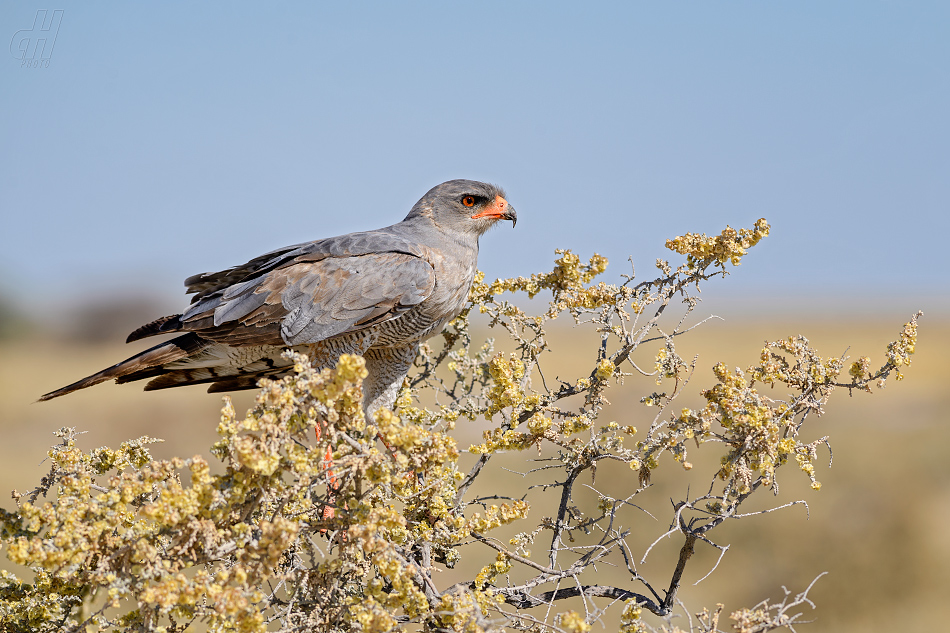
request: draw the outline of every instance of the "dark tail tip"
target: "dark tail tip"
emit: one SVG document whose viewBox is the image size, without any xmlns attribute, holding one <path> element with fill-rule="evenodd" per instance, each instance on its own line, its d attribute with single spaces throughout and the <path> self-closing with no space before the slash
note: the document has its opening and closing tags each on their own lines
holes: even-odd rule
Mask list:
<svg viewBox="0 0 950 633">
<path fill-rule="evenodd" d="M 185 358 L 206 346 L 208 342 L 190 333 L 159 344 L 110 367 L 69 385 L 43 395 L 38 401 L 45 401 L 113 379 L 122 382 L 127 382 L 155 376 L 165 372 L 162 365 Z"/>
<path fill-rule="evenodd" d="M 45 394 L 40 397 L 36 402 L 44 402 L 73 392 L 102 382 L 109 379 L 112 376 L 101 376 L 97 374 Z"/>
</svg>

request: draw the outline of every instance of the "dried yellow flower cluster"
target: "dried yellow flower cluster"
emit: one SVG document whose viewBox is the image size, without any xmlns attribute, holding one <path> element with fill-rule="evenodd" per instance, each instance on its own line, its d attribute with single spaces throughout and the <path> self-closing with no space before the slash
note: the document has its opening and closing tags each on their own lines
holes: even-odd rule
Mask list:
<svg viewBox="0 0 950 633">
<path fill-rule="evenodd" d="M 748 494 L 758 473 L 761 485 L 772 486 L 775 468 L 783 464 L 793 455 L 800 468 L 810 478 L 812 489 L 820 489 L 813 462 L 817 457 L 817 447 L 824 439 L 804 444 L 798 437 L 802 417 L 810 413 L 821 415 L 825 404 L 836 386 L 871 391 L 871 384 L 877 380 L 881 386 L 889 373 L 909 364 L 916 340 L 918 314 L 904 326 L 898 340 L 887 345 L 887 363 L 872 375 L 869 370 L 870 361 L 866 356 L 850 366 L 850 383 L 836 383 L 845 368 L 845 358 L 822 358 L 805 337 L 799 336 L 769 343 L 762 349 L 759 365 L 749 367 L 747 373 L 738 369 L 730 371 L 720 363 L 712 369 L 719 383 L 702 393 L 709 404 L 698 413 L 685 408 L 671 423 L 673 445 L 669 449 L 676 455 L 685 456 L 684 440 L 704 441 L 715 438 L 731 448 L 723 458 L 719 476 L 730 481 L 723 497 Z M 781 384 L 796 394 L 787 400 L 776 400 L 762 396 L 755 387 L 756 382 L 771 386 Z"/>
<path fill-rule="evenodd" d="M 620 633 L 646 633 L 646 628 L 641 620 L 642 608 L 633 600 L 628 600 L 621 615 L 620 628 Z"/>
<path fill-rule="evenodd" d="M 521 277 L 496 280 L 490 284 L 484 283 L 484 275 L 479 272 L 469 296 L 483 314 L 492 312 L 489 306 L 496 296 L 508 292 L 525 292 L 531 299 L 543 290 L 551 290 L 553 299 L 545 316 L 550 319 L 556 318 L 560 312 L 569 311 L 575 315 L 584 310 L 590 310 L 615 302 L 618 291 L 628 299 L 631 295 L 617 286 L 603 283 L 592 286 L 587 285 L 597 276 L 606 271 L 608 259 L 595 253 L 585 265 L 576 254 L 569 250 L 556 249 L 556 254 L 560 256 L 556 260 L 553 272 Z M 504 303 L 503 313 L 508 316 L 524 316 L 520 310 Z"/>
<path fill-rule="evenodd" d="M 0 601 L 0 624 L 41 632 L 77 624 L 63 608 L 70 598 L 91 596 L 102 608 L 89 619 L 97 626 L 154 627 L 162 618 L 191 619 L 200 604 L 214 604 L 207 617 L 210 627 L 232 626 L 243 631 L 264 630 L 262 617 L 255 604 L 263 598 L 260 584 L 273 575 L 287 544 L 296 537 L 296 525 L 280 517 L 258 522 L 256 534 L 243 533 L 232 512 L 249 504 L 246 487 L 219 487 L 220 479 L 210 475 L 207 462 L 200 458 L 152 462 L 145 447 L 150 438 L 124 444 L 117 452 L 102 448 L 85 454 L 77 448 L 72 430 L 62 429 L 63 444 L 50 452 L 57 489 L 56 500 L 38 506 L 23 500 L 16 513 L 5 513 L 3 521 L 9 559 L 39 572 L 31 585 L 7 574 L 2 583 L 7 590 L 16 586 L 19 597 Z M 230 548 L 231 566 L 214 569 L 201 568 L 201 562 L 217 555 L 220 548 Z M 109 476 L 105 490 L 95 482 L 101 476 Z M 106 609 L 120 610 L 120 616 L 105 618 Z M 187 472 L 190 485 L 181 484 L 181 470 Z"/>
<path fill-rule="evenodd" d="M 763 217 L 756 222 L 753 229 L 739 229 L 738 231 L 727 226 L 718 236 L 709 237 L 704 234 L 687 233 L 686 235 L 667 240 L 666 247 L 682 255 L 687 255 L 689 266 L 699 266 L 714 261 L 721 266 L 727 261 L 734 265 L 739 265 L 742 256 L 746 254 L 747 249 L 757 244 L 761 239 L 769 234 L 770 226 Z"/>
<path fill-rule="evenodd" d="M 565 630 L 571 633 L 588 633 L 592 628 L 590 624 L 586 622 L 585 618 L 576 611 L 569 611 L 558 615 L 558 624 Z"/>
</svg>

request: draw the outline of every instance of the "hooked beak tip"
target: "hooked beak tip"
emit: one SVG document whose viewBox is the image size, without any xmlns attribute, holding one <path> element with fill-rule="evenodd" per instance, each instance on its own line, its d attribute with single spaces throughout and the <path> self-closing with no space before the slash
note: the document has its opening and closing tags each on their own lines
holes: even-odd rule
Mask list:
<svg viewBox="0 0 950 633">
<path fill-rule="evenodd" d="M 509 205 L 506 210 L 503 216 L 502 215 L 503 219 L 507 219 L 512 221 L 512 227 L 514 228 L 517 222 L 517 215 L 514 209 Z"/>
</svg>

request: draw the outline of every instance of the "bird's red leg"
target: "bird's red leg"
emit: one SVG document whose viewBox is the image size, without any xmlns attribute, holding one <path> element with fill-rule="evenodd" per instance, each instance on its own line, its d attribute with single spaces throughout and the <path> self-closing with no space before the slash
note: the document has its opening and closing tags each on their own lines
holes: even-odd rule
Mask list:
<svg viewBox="0 0 950 633">
<path fill-rule="evenodd" d="M 378 439 L 380 440 L 389 451 L 395 462 L 396 460 L 396 453 L 394 449 L 388 444 L 381 434 L 377 434 Z"/>
<path fill-rule="evenodd" d="M 339 489 L 340 483 L 332 468 L 332 451 L 330 446 L 328 445 L 322 461 L 322 464 L 327 474 L 328 482 L 328 505 L 324 506 L 322 517 L 324 519 L 332 519 L 335 515 L 335 508 L 330 504 L 335 504 L 336 496 L 332 491 Z M 315 428 L 315 434 L 318 442 L 322 434 L 318 424 Z"/>
</svg>

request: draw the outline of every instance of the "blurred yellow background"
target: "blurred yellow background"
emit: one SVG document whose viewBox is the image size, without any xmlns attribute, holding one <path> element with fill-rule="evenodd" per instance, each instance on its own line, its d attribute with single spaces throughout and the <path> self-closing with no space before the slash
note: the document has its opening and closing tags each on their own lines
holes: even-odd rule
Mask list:
<svg viewBox="0 0 950 633">
<path fill-rule="evenodd" d="M 820 450 L 816 473 L 823 486 L 820 492 L 809 490 L 807 478 L 792 465 L 779 471 L 780 497 L 761 494 L 755 509 L 803 498 L 809 503 L 810 519 L 800 506 L 722 526 L 710 535 L 719 545 L 732 545 L 717 570 L 699 586 L 691 586 L 714 565 L 718 552 L 701 544 L 689 565 L 680 596 L 693 611 L 723 601 L 727 612 L 780 596 L 783 583 L 795 594 L 823 571 L 828 572 L 809 594 L 819 608 L 803 617 L 815 623 L 799 630 L 844 632 L 942 629 L 950 617 L 950 544 L 944 534 L 950 518 L 950 428 L 948 420 L 950 369 L 950 324 L 925 316 L 921 321 L 917 352 L 903 382 L 889 381 L 886 389 L 872 394 L 835 392 L 823 417 L 809 420 L 803 432 L 806 442 L 829 434 L 834 452 L 833 466 L 828 468 L 827 450 Z M 0 339 L 0 489 L 28 491 L 48 469 L 42 461 L 58 427 L 72 425 L 88 432 L 80 441 L 84 450 L 146 435 L 165 439 L 151 449 L 156 458 L 205 454 L 214 441 L 221 399 L 198 387 L 143 393 L 140 384 L 106 384 L 46 403 L 33 403 L 39 395 L 112 364 L 137 350 L 117 344 L 34 332 Z M 709 368 L 718 361 L 743 368 L 756 361 L 763 341 L 794 334 L 805 334 L 823 355 L 869 355 L 880 366 L 886 343 L 894 339 L 906 318 L 867 319 L 860 322 L 799 317 L 713 320 L 677 341 L 677 350 L 687 361 L 699 354 L 696 374 L 676 407 L 700 405 L 699 391 L 714 383 Z M 669 527 L 670 501 L 682 498 L 690 484 L 693 496 L 705 489 L 722 449 L 710 445 L 688 457 L 696 466 L 688 475 L 666 455 L 654 477 L 655 486 L 635 500 L 653 512 L 656 522 L 643 514 L 626 514 L 637 560 L 650 542 Z M 546 372 L 549 387 L 556 377 L 582 376 L 592 364 L 597 344 L 571 328 L 554 332 Z M 657 388 L 649 378 L 633 377 L 610 391 L 612 404 L 600 419 L 646 428 L 656 411 L 640 404 L 638 399 Z M 540 478 L 520 478 L 535 453 L 501 455 L 492 464 L 512 471 L 494 470 L 487 489 L 497 484 L 509 495 Z M 665 587 L 682 539 L 674 536 L 655 549 L 642 570 L 659 588 Z M 603 466 L 591 486 L 611 496 L 624 496 L 637 485 L 629 468 Z M 494 557 L 483 548 L 437 582 L 445 587 Z M 638 590 L 620 569 L 600 566 L 595 580 Z M 554 492 L 532 493 L 532 521 L 549 513 Z M 460 425 L 456 433 L 463 448 L 479 439 L 485 425 Z M 250 407 L 252 391 L 233 395 L 238 412 Z M 545 531 L 533 548 L 538 560 L 551 536 Z M 592 510 L 597 496 L 589 494 L 580 509 Z M 642 350 L 646 359 L 660 346 L 657 342 Z M 510 533 L 529 528 L 515 523 Z M 473 459 L 465 454 L 463 468 Z M 578 497 L 590 491 L 579 487 Z"/>
</svg>

